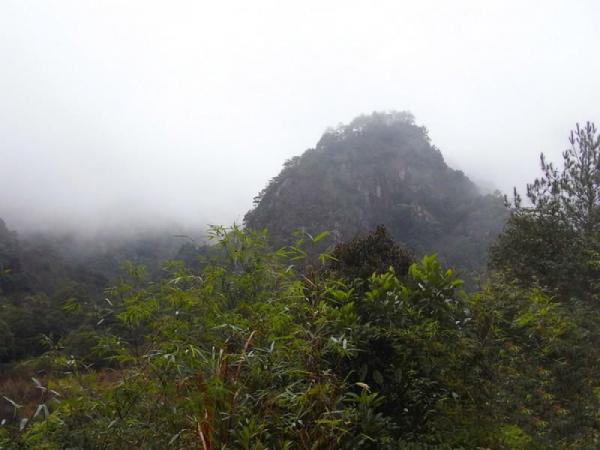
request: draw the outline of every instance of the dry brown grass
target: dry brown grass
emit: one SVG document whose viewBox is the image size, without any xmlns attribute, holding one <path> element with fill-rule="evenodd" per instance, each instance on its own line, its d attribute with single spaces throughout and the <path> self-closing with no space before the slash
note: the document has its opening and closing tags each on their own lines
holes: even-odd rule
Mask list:
<svg viewBox="0 0 600 450">
<path fill-rule="evenodd" d="M 0 377 L 0 420 L 5 419 L 11 421 L 18 417 L 29 416 L 33 413 L 42 398 L 43 392 L 38 388 L 30 377 L 12 375 L 8 376 Z M 22 406 L 17 412 L 15 406 L 5 398 L 7 398 Z M 37 379 L 44 385 L 45 380 L 41 377 Z"/>
</svg>

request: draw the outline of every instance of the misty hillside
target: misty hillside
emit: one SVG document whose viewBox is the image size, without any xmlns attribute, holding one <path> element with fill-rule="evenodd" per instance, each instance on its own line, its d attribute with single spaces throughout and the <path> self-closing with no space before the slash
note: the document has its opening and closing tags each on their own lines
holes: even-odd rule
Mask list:
<svg viewBox="0 0 600 450">
<path fill-rule="evenodd" d="M 68 284 L 81 286 L 89 296 L 101 298 L 103 289 L 123 273 L 123 265 L 129 263 L 142 265 L 150 279 L 160 277 L 162 264 L 169 259 L 177 258 L 193 265 L 201 251 L 179 227 L 140 228 L 135 231 L 128 229 L 107 229 L 90 236 L 79 235 L 72 232 L 54 232 L 18 233 L 10 229 L 0 217 L 0 271 L 4 272 L 0 280 L 0 294 L 10 295 L 19 292 L 43 292 L 50 295 Z"/>
<path fill-rule="evenodd" d="M 383 224 L 394 238 L 420 254 L 438 252 L 442 259 L 463 269 L 480 269 L 485 263 L 487 249 L 500 232 L 508 214 L 500 196 L 483 195 L 465 174 L 448 166 L 439 150 L 431 142 L 425 127 L 417 126 L 412 115 L 406 112 L 390 112 L 358 117 L 348 124 L 327 131 L 314 148 L 286 162 L 283 169 L 255 199 L 255 206 L 245 217 L 246 226 L 256 229 L 267 228 L 277 246 L 287 243 L 295 229 L 302 228 L 311 233 L 326 230 L 332 231 L 339 242 Z"/>
<path fill-rule="evenodd" d="M 207 236 L 213 245 L 201 245 L 156 222 L 144 228 L 112 229 L 89 235 L 65 232 L 24 233 L 0 222 L 0 449 L 157 449 L 284 449 L 295 450 L 498 449 L 596 449 L 600 438 L 600 309 L 598 284 L 600 268 L 600 138 L 593 123 L 575 126 L 560 171 L 542 155 L 542 175 L 527 186 L 527 207 L 517 195 L 508 209 L 497 196 L 482 195 L 464 174 L 447 166 L 440 152 L 408 113 L 375 113 L 326 133 L 315 148 L 292 160 L 258 197 L 256 208 L 246 216 L 247 227 L 210 226 Z M 311 231 L 332 230 L 338 242 L 334 249 L 322 249 L 324 234 L 306 236 L 286 249 L 278 249 L 298 226 Z M 480 285 L 464 290 L 461 275 L 436 257 L 436 252 L 461 269 L 484 269 Z M 489 267 L 482 267 L 491 246 Z M 323 250 L 319 258 L 312 258 L 315 248 Z"/>
<path fill-rule="evenodd" d="M 600 450 L 600 129 L 600 58 L 594 57 L 594 44 L 600 42 L 600 1 L 347 1 L 77 1 L 0 0 L 0 415 L 0 450 Z"/>
</svg>

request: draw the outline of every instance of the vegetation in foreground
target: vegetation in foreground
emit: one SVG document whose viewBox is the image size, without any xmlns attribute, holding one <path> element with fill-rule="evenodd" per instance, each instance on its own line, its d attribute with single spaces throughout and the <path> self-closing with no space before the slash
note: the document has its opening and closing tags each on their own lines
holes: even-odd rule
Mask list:
<svg viewBox="0 0 600 450">
<path fill-rule="evenodd" d="M 102 448 L 299 449 L 446 449 L 596 449 L 600 444 L 599 308 L 597 298 L 600 186 L 600 139 L 590 123 L 572 134 L 572 148 L 564 153 L 565 167 L 559 170 L 542 160 L 543 176 L 528 187 L 528 207 L 515 196 L 508 225 L 492 250 L 490 276 L 476 292 L 466 293 L 453 270 L 443 268 L 434 255 L 418 259 L 392 241 L 383 228 L 319 254 L 328 233 L 299 235 L 293 244 L 273 252 L 263 231 L 216 228 L 211 232 L 216 244 L 197 270 L 175 261 L 165 266 L 165 277 L 148 280 L 142 267 L 132 264 L 101 302 L 66 301 L 60 313 L 87 326 L 65 336 L 48 336 L 43 355 L 5 367 L 0 386 L 3 404 L 0 447 L 10 449 Z M 0 333 L 5 342 L 15 341 L 4 316 L 0 316 Z"/>
</svg>

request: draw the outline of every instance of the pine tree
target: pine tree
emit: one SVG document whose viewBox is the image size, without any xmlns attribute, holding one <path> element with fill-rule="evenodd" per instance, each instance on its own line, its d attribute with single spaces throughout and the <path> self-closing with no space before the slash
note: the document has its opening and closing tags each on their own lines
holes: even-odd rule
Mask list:
<svg viewBox="0 0 600 450">
<path fill-rule="evenodd" d="M 515 189 L 511 218 L 491 253 L 491 266 L 506 271 L 519 280 L 526 283 L 536 278 L 545 287 L 586 297 L 593 293 L 600 270 L 600 139 L 595 124 L 588 122 L 582 128 L 578 123 L 569 136 L 570 147 L 563 152 L 563 167 L 558 168 L 541 153 L 540 159 L 542 176 L 527 186 L 528 205 L 524 205 L 521 198 Z"/>
</svg>

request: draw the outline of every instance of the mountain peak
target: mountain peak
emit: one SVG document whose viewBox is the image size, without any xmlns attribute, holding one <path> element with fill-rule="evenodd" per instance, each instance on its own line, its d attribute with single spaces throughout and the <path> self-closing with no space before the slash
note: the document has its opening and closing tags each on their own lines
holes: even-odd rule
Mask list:
<svg viewBox="0 0 600 450">
<path fill-rule="evenodd" d="M 295 229 L 302 228 L 309 232 L 330 230 L 340 239 L 349 239 L 373 229 L 383 223 L 394 238 L 421 253 L 439 250 L 443 259 L 472 270 L 485 264 L 485 251 L 504 223 L 505 211 L 502 201 L 497 197 L 481 195 L 476 187 L 463 172 L 450 168 L 445 162 L 441 151 L 432 145 L 425 127 L 416 125 L 412 114 L 405 112 L 376 112 L 369 115 L 360 116 L 349 123 L 326 131 L 315 147 L 288 161 L 282 170 L 255 199 L 255 208 L 247 213 L 244 223 L 251 228 L 268 228 L 275 243 L 285 245 Z"/>
</svg>

